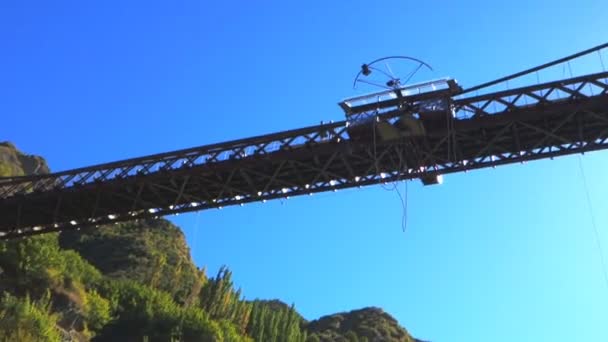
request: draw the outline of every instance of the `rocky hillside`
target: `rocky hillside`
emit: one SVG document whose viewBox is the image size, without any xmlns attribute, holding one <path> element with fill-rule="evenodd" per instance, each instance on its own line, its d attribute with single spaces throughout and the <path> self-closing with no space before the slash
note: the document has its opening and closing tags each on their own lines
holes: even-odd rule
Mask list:
<svg viewBox="0 0 608 342">
<path fill-rule="evenodd" d="M 35 174 L 41 174 L 48 173 L 49 169 L 45 160 L 41 157 L 23 154 L 10 142 L 0 142 L 0 177 L 19 176 Z"/>
<path fill-rule="evenodd" d="M 86 260 L 108 277 L 129 279 L 155 287 L 172 294 L 180 302 L 184 301 L 197 278 L 198 270 L 191 260 L 190 251 L 181 230 L 170 222 L 163 219 L 155 220 L 151 219 L 116 224 L 97 229 L 89 229 L 84 232 L 65 232 L 60 235 L 59 241 L 62 248 L 75 250 Z"/>
<path fill-rule="evenodd" d="M 323 342 L 343 341 L 374 342 L 372 341 L 410 342 L 419 341 L 412 338 L 404 328 L 391 316 L 379 308 L 372 307 L 353 311 L 325 316 L 309 323 L 306 327 L 309 333 L 318 337 L 318 341 Z"/>
<path fill-rule="evenodd" d="M 331 315 L 308 322 L 290 306 L 277 300 L 244 300 L 231 281 L 231 272 L 224 267 L 212 278 L 193 264 L 188 246 L 180 229 L 168 221 L 160 219 L 124 223 L 92 229 L 43 235 L 0 243 L 0 341 L 153 341 L 250 342 L 254 341 L 291 342 L 340 341 L 355 342 L 403 342 L 416 341 L 393 317 L 377 308 L 369 308 Z M 45 173 L 50 171 L 43 158 L 22 154 L 12 143 L 0 143 L 0 177 Z"/>
</svg>

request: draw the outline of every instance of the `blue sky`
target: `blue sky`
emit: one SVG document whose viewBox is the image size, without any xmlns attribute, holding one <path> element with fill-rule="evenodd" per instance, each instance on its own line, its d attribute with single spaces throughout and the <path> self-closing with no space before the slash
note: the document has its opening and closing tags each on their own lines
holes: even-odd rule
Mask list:
<svg viewBox="0 0 608 342">
<path fill-rule="evenodd" d="M 0 2 L 0 139 L 13 141 L 25 152 L 45 156 L 54 171 L 305 126 L 343 117 L 336 101 L 353 94 L 351 82 L 361 63 L 387 55 L 411 55 L 432 63 L 438 76 L 453 76 L 467 87 L 603 43 L 608 35 L 606 1 L 511 1 L 500 4 L 474 0 L 445 2 L 401 1 L 364 2 L 360 1 L 262 1 L 237 3 L 125 1 L 83 2 Z M 608 342 L 608 287 L 604 279 L 578 164 L 578 155 L 447 176 L 443 185 L 423 188 L 418 182 L 410 182 L 407 231 L 401 232 L 401 207 L 397 194 L 374 187 L 190 214 L 170 218 L 184 229 L 196 262 L 214 272 L 222 265 L 228 265 L 248 298 L 277 298 L 295 304 L 306 318 L 367 306 L 381 306 L 417 337 L 435 341 L 587 340 Z M 582 156 L 601 244 L 608 250 L 607 179 L 608 153 L 598 152 Z M 597 63 L 583 69 L 602 71 Z"/>
</svg>

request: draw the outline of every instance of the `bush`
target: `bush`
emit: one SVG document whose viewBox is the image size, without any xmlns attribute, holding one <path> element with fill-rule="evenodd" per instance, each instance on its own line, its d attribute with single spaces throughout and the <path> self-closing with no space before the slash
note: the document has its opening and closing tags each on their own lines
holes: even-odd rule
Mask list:
<svg viewBox="0 0 608 342">
<path fill-rule="evenodd" d="M 51 342 L 60 341 L 60 333 L 56 327 L 58 316 L 50 313 L 50 295 L 48 291 L 46 296 L 38 302 L 32 302 L 28 295 L 24 298 L 18 298 L 5 293 L 0 302 L 0 340 L 5 341 L 16 341 L 25 342 L 30 341 L 43 342 L 47 341 Z"/>
<path fill-rule="evenodd" d="M 218 323 L 210 319 L 206 313 L 199 308 L 188 308 L 183 312 L 182 329 L 182 337 L 185 342 L 220 342 L 224 341 L 224 337 L 222 329 Z"/>
<path fill-rule="evenodd" d="M 37 290 L 41 292 L 47 288 L 57 286 L 63 280 L 62 275 L 65 268 L 65 262 L 58 245 L 56 234 L 44 234 L 46 235 L 35 236 L 24 239 L 9 241 L 4 241 L 0 243 L 0 266 L 8 273 L 13 275 L 17 282 L 15 285 L 19 288 L 25 288 Z"/>
<path fill-rule="evenodd" d="M 85 312 L 85 316 L 88 327 L 94 331 L 98 332 L 111 320 L 110 305 L 109 301 L 100 296 L 96 291 L 92 290 L 86 295 Z"/>
<path fill-rule="evenodd" d="M 80 282 L 88 287 L 92 287 L 98 284 L 102 278 L 101 273 L 93 266 L 85 260 L 76 252 L 72 250 L 66 250 L 61 252 L 65 269 L 64 273 L 66 280 Z"/>
</svg>

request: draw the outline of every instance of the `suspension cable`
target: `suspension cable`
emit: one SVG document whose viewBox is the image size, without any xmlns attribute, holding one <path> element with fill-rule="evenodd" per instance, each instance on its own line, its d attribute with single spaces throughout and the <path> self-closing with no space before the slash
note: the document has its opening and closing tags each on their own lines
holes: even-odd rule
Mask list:
<svg viewBox="0 0 608 342">
<path fill-rule="evenodd" d="M 522 76 L 543 69 L 565 62 L 591 53 L 608 47 L 608 42 L 597 46 L 574 54 L 569 56 L 558 59 L 554 61 L 543 64 L 536 67 L 532 68 L 510 75 L 501 78 L 493 81 L 488 82 L 466 89 L 462 91 L 459 95 L 491 86 L 502 82 Z"/>
<path fill-rule="evenodd" d="M 583 166 L 582 159 L 580 155 L 578 155 L 578 161 L 580 173 L 584 188 L 585 191 L 587 204 L 591 220 L 594 235 L 599 256 L 601 266 L 604 278 L 606 289 L 608 292 L 608 272 L 606 266 L 605 260 L 599 232 L 597 227 L 594 213 L 588 186 Z"/>
</svg>

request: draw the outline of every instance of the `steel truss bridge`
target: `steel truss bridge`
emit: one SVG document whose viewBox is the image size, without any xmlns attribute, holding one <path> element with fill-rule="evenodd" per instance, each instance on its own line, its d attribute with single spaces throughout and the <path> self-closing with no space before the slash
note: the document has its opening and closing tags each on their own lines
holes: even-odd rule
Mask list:
<svg viewBox="0 0 608 342">
<path fill-rule="evenodd" d="M 0 238 L 5 239 L 77 228 L 207 209 L 327 191 L 417 178 L 429 180 L 438 175 L 603 149 L 608 148 L 608 71 L 475 96 L 457 96 L 451 99 L 452 115 L 447 116 L 446 124 L 426 127 L 425 134 L 383 139 L 376 134 L 378 126 L 393 123 L 413 108 L 388 103 L 368 127 L 370 134 L 354 139 L 349 133 L 352 124 L 347 121 L 325 124 L 287 131 L 50 174 L 0 179 Z"/>
</svg>

